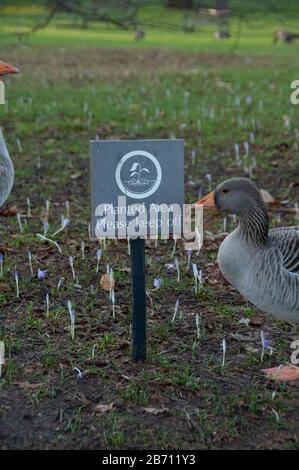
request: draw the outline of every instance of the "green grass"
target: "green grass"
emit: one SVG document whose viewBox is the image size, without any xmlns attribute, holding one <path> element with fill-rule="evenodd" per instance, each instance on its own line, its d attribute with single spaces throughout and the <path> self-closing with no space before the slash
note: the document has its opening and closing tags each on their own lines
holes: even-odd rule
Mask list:
<svg viewBox="0 0 299 470">
<path fill-rule="evenodd" d="M 257 166 L 252 178 L 276 198 L 288 199 L 289 208 L 299 199 L 298 108 L 290 103 L 290 82 L 298 77 L 297 45 L 273 47 L 268 41 L 277 24 L 268 17 L 266 30 L 256 33 L 246 24 L 237 55 L 218 53 L 230 51 L 233 41 L 217 45 L 211 39 L 212 29 L 196 34 L 150 31 L 146 40 L 136 46 L 130 32 L 110 30 L 92 24 L 90 31 L 66 27 L 67 17 L 61 17 L 48 29 L 28 39 L 29 45 L 10 45 L 17 39 L 1 29 L 1 57 L 20 67 L 21 74 L 5 81 L 9 109 L 0 108 L 4 134 L 16 171 L 15 185 L 9 201 L 16 202 L 22 216 L 27 212 L 26 198 L 30 196 L 33 218 L 28 218 L 22 234 L 15 218 L 1 219 L 0 235 L 6 251 L 3 276 L 0 281 L 0 337 L 6 344 L 7 360 L 1 380 L 1 419 L 10 423 L 20 419 L 20 406 L 32 414 L 29 434 L 25 425 L 4 436 L 8 448 L 24 445 L 25 436 L 29 447 L 72 448 L 125 448 L 129 445 L 137 448 L 186 449 L 277 447 L 298 448 L 298 416 L 295 412 L 298 395 L 297 388 L 271 383 L 259 371 L 290 359 L 290 340 L 299 331 L 292 326 L 264 316 L 228 287 L 219 276 L 216 260 L 219 240 L 206 242 L 199 255 L 193 252 L 192 261 L 203 269 L 204 286 L 195 296 L 192 270 L 186 271 L 186 254 L 179 243 L 175 253 L 181 268 L 181 282 L 165 272 L 165 264 L 172 261 L 173 242 L 159 241 L 157 248 L 147 247 L 147 289 L 152 290 L 154 277 L 163 277 L 162 288 L 152 293 L 154 312 L 148 311 L 148 360 L 141 364 L 132 363 L 130 345 L 130 267 L 126 244 L 108 242 L 101 261 L 99 275 L 95 273 L 97 244 L 88 239 L 89 205 L 89 141 L 97 135 L 103 139 L 120 138 L 129 139 L 181 137 L 185 139 L 186 201 L 195 201 L 199 188 L 188 183 L 199 183 L 204 193 L 209 190 L 206 174 L 212 174 L 212 186 L 232 175 L 247 176 L 252 156 L 256 155 Z M 65 215 L 65 201 L 70 200 L 71 223 L 57 238 L 64 255 L 37 239 L 36 233 L 41 232 L 46 199 L 50 200 L 50 235 L 59 227 L 61 215 Z M 110 298 L 100 287 L 100 275 L 106 271 L 106 262 L 114 268 L 116 283 L 116 319 L 112 318 Z M 238 142 L 243 156 L 243 144 L 254 132 L 249 158 L 237 166 L 233 145 Z M 272 359 L 266 353 L 262 364 L 259 334 L 263 327 L 275 347 Z M 206 215 L 205 228 L 215 235 L 223 228 L 223 217 Z M 70 341 L 67 302 L 70 298 L 76 314 L 75 340 Z M 293 215 L 281 212 L 279 204 L 273 208 L 272 217 L 281 216 L 280 225 L 294 224 Z M 75 287 L 68 261 L 69 255 L 74 256 L 74 266 L 81 288 Z M 253 352 L 246 349 L 247 342 L 236 339 L 236 333 L 252 335 Z M 15 296 L 14 267 L 20 268 L 20 299 Z M 96 404 L 112 404 L 114 410 L 100 414 L 95 411 Z M 37 267 L 49 270 L 47 279 L 40 283 L 36 277 Z M 201 316 L 201 338 L 196 342 L 195 313 Z M 226 367 L 221 367 L 223 337 L 227 340 Z M 177 297 L 182 314 L 171 324 Z M 156 416 L 144 411 L 144 407 L 169 410 Z M 29 273 L 28 250 L 33 254 L 34 279 Z M 45 297 L 48 291 L 50 298 L 50 316 L 46 318 Z M 83 261 L 80 249 L 81 240 L 85 240 L 86 252 Z M 245 316 L 253 323 L 248 327 L 239 324 Z M 78 379 L 74 366 L 81 370 L 84 378 Z M 5 27 L 14 27 L 14 14 Z M 57 283 L 63 275 L 64 280 L 58 292 Z M 291 127 L 285 126 L 286 116 L 290 117 Z M 192 149 L 197 151 L 192 162 Z M 244 56 L 250 52 L 251 62 Z M 16 141 L 22 142 L 22 152 Z"/>
<path fill-rule="evenodd" d="M 261 2 L 250 3 L 250 7 L 243 5 L 237 0 L 238 10 L 245 9 L 245 20 L 241 22 L 238 17 L 233 16 L 230 23 L 231 38 L 224 41 L 218 42 L 213 39 L 213 32 L 217 29 L 217 25 L 211 21 L 200 23 L 195 32 L 184 32 L 181 27 L 183 16 L 191 13 L 178 10 L 155 6 L 141 8 L 139 18 L 146 32 L 146 40 L 135 42 L 134 37 L 134 32 L 130 30 L 123 30 L 101 23 L 90 22 L 87 29 L 82 27 L 79 19 L 65 13 L 57 15 L 46 28 L 38 31 L 32 35 L 26 36 L 31 27 L 44 19 L 47 12 L 37 5 L 36 7 L 5 7 L 2 13 L 2 27 L 0 31 L 0 43 L 9 44 L 17 43 L 21 40 L 30 45 L 99 47 L 131 47 L 140 49 L 147 48 L 172 48 L 210 53 L 228 53 L 234 51 L 244 54 L 269 54 L 276 53 L 282 56 L 297 57 L 297 45 L 272 45 L 273 32 L 279 28 L 293 31 L 297 31 L 299 9 L 295 2 L 289 2 L 288 8 L 282 3 L 277 5 L 279 12 L 268 10 L 266 4 L 263 8 L 259 8 Z M 240 40 L 238 38 L 241 27 Z M 26 34 L 20 37 L 21 33 Z"/>
</svg>

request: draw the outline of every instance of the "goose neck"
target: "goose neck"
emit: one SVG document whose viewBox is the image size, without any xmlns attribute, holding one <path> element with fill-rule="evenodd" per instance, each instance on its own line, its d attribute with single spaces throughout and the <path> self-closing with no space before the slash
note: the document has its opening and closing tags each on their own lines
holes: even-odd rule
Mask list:
<svg viewBox="0 0 299 470">
<path fill-rule="evenodd" d="M 265 244 L 267 240 L 268 236 L 269 224 L 269 217 L 267 213 L 266 208 L 259 204 L 253 206 L 240 216 L 240 223 L 239 225 L 241 234 L 246 241 L 254 245 L 254 246 L 259 247 Z"/>
</svg>

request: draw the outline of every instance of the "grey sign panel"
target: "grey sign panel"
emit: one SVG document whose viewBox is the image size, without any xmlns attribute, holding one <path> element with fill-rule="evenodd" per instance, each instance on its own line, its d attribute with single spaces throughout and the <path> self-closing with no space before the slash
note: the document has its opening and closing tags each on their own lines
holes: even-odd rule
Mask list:
<svg viewBox="0 0 299 470">
<path fill-rule="evenodd" d="M 146 226 L 146 232 L 148 236 L 153 226 L 150 215 L 155 216 L 155 207 L 161 205 L 170 208 L 168 218 L 171 222 L 176 212 L 172 210 L 174 205 L 176 210 L 182 210 L 184 199 L 184 159 L 183 140 L 176 139 L 172 140 L 123 140 L 103 141 L 99 140 L 91 142 L 91 187 L 92 209 L 92 236 L 97 237 L 107 236 L 109 238 L 128 236 L 128 225 L 139 214 L 138 222 L 144 222 L 140 226 Z M 161 234 L 165 228 L 159 222 L 158 233 Z M 177 229 L 172 229 L 173 223 L 168 224 L 170 235 Z M 113 234 L 110 229 L 112 225 L 115 230 Z M 164 215 L 164 225 L 167 217 Z M 159 218 L 163 218 L 160 212 Z M 144 216 L 142 208 L 146 214 Z"/>
</svg>

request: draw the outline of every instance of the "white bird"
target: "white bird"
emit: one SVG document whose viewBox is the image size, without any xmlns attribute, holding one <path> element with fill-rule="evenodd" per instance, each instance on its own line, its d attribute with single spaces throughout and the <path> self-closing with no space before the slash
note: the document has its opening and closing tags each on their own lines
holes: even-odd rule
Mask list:
<svg viewBox="0 0 299 470">
<path fill-rule="evenodd" d="M 14 168 L 7 149 L 1 130 L 0 131 L 0 207 L 5 202 L 9 195 L 13 185 L 14 177 Z M 5 75 L 18 73 L 18 69 L 10 65 L 0 61 L 0 77 Z"/>
</svg>

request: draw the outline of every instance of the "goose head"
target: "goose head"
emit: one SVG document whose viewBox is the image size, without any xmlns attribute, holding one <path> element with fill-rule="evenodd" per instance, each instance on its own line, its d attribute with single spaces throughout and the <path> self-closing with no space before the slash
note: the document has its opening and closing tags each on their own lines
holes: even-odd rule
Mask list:
<svg viewBox="0 0 299 470">
<path fill-rule="evenodd" d="M 239 232 L 242 237 L 255 246 L 261 246 L 266 242 L 268 235 L 269 223 L 269 219 L 266 207 L 261 194 L 259 190 L 253 182 L 246 178 L 231 178 L 221 183 L 211 192 L 195 204 L 202 204 L 204 209 L 216 209 L 226 214 L 233 214 L 239 216 Z"/>
<path fill-rule="evenodd" d="M 238 177 L 226 180 L 217 186 L 214 191 L 211 192 L 196 203 L 197 204 L 202 204 L 204 209 L 215 209 L 228 214 L 234 214 L 241 217 L 251 212 L 253 208 L 257 207 L 266 210 L 260 191 L 252 181 L 246 178 L 236 178 Z"/>
<path fill-rule="evenodd" d="M 8 75 L 11 74 L 15 74 L 19 72 L 19 70 L 15 67 L 4 62 L 0 61 L 0 76 Z"/>
</svg>

